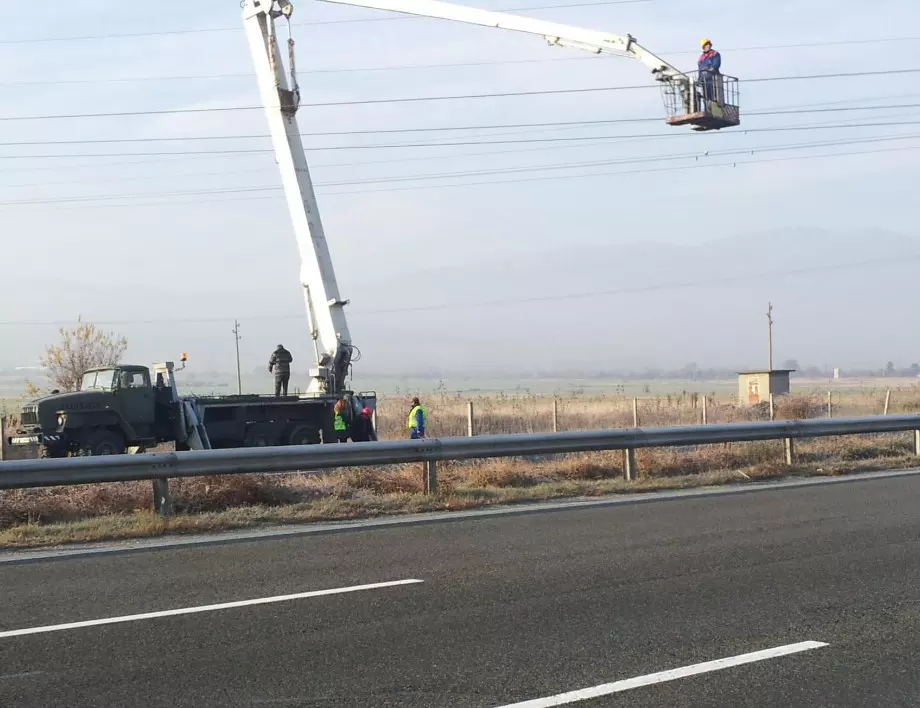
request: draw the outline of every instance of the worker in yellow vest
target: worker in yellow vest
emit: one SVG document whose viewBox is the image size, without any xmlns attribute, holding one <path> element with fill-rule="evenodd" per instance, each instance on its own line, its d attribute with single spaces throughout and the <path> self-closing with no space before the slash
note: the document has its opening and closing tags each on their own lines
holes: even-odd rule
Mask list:
<svg viewBox="0 0 920 708">
<path fill-rule="evenodd" d="M 410 432 L 410 439 L 424 439 L 426 434 L 428 418 L 426 409 L 420 405 L 420 401 L 418 397 L 413 397 L 411 404 L 411 409 L 408 416 L 407 423 L 407 428 Z"/>
<path fill-rule="evenodd" d="M 342 413 L 346 405 L 345 400 L 338 400 L 334 406 L 334 429 L 337 442 L 343 443 L 348 441 L 349 433 L 347 424 Z"/>
</svg>

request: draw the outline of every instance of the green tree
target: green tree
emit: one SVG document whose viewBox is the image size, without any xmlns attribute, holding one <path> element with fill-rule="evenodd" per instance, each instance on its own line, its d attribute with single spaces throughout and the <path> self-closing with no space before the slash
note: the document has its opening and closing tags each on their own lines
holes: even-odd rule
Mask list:
<svg viewBox="0 0 920 708">
<path fill-rule="evenodd" d="M 47 376 L 53 388 L 66 392 L 78 390 L 84 374 L 90 369 L 118 365 L 129 343 L 123 336 L 100 330 L 93 324 L 84 322 L 79 318 L 74 328 L 60 328 L 60 342 L 46 347 L 41 363 L 47 370 Z"/>
</svg>

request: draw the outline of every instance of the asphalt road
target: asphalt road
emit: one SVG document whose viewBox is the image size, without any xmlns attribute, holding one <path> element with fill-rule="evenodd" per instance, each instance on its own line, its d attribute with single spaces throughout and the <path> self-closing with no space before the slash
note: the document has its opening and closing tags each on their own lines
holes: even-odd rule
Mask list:
<svg viewBox="0 0 920 708">
<path fill-rule="evenodd" d="M 424 582 L 315 597 L 0 638 L 0 706 L 210 707 L 263 706 L 377 706 L 492 708 L 807 640 L 826 643 L 825 647 L 573 703 L 580 708 L 614 707 L 918 706 L 920 698 L 920 476 L 826 486 L 352 532 L 0 565 L 0 632 L 406 579 Z"/>
</svg>

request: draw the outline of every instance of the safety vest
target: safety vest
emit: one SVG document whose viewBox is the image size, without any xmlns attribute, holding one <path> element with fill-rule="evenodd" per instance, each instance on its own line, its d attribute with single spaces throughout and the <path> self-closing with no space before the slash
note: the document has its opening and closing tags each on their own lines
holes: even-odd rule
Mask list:
<svg viewBox="0 0 920 708">
<path fill-rule="evenodd" d="M 407 421 L 407 428 L 410 429 L 415 428 L 417 424 L 416 417 L 417 411 L 421 411 L 422 415 L 423 427 L 427 429 L 427 421 L 428 419 L 427 412 L 423 406 L 414 406 L 410 412 Z"/>
<path fill-rule="evenodd" d="M 347 430 L 347 427 L 343 417 L 337 413 L 334 418 L 334 429 L 338 432 Z"/>
</svg>

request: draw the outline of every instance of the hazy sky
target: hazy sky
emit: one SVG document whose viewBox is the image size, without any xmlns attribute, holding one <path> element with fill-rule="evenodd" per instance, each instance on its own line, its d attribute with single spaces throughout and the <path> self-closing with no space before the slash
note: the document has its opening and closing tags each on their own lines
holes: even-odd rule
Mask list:
<svg viewBox="0 0 920 708">
<path fill-rule="evenodd" d="M 917 237 L 915 197 L 920 136 L 920 73 L 800 80 L 752 81 L 743 86 L 743 129 L 704 135 L 665 126 L 658 90 L 640 63 L 549 47 L 539 38 L 426 19 L 385 20 L 393 15 L 304 0 L 295 3 L 294 29 L 304 104 L 560 89 L 648 85 L 645 89 L 495 98 L 302 107 L 299 116 L 302 132 L 365 131 L 572 121 L 622 121 L 571 128 L 517 128 L 315 136 L 305 139 L 342 293 L 352 301 L 351 331 L 369 369 L 421 368 L 435 356 L 442 365 L 488 362 L 495 352 L 511 351 L 522 328 L 545 338 L 546 356 L 530 363 L 565 362 L 574 348 L 537 303 L 515 309 L 514 327 L 480 330 L 475 309 L 449 331 L 434 326 L 438 313 L 367 313 L 384 301 L 394 309 L 444 301 L 428 270 L 467 265 L 466 290 L 451 288 L 452 301 L 487 301 L 495 282 L 477 278 L 478 265 L 569 252 L 577 255 L 565 268 L 591 261 L 593 248 L 655 243 L 693 246 L 713 239 L 780 228 L 882 229 Z M 163 0 L 155 3 L 71 0 L 49 11 L 32 3 L 7 3 L 0 35 L 0 304 L 0 366 L 33 364 L 56 328 L 47 323 L 83 317 L 108 323 L 131 340 L 130 358 L 140 362 L 170 358 L 187 349 L 201 368 L 231 368 L 233 357 L 232 319 L 242 318 L 244 368 L 262 365 L 277 340 L 287 343 L 307 366 L 308 344 L 298 280 L 298 259 L 262 113 L 256 110 L 62 119 L 39 116 L 259 105 L 237 2 Z M 920 8 L 909 0 L 782 0 L 766 3 L 660 0 L 625 3 L 567 0 L 482 0 L 480 6 L 626 34 L 681 66 L 694 66 L 701 36 L 709 36 L 723 53 L 723 71 L 747 80 L 920 68 L 916 31 Z M 641 352 L 664 365 L 687 360 L 666 339 L 656 346 L 656 310 L 649 304 Z M 551 261 L 531 273 L 516 270 L 501 292 L 534 288 L 556 295 Z M 762 334 L 739 332 L 722 352 L 727 361 L 743 360 Z M 627 342 L 593 352 L 599 366 L 636 360 Z M 582 331 L 597 327 L 596 311 L 574 305 L 565 311 L 566 324 Z M 497 145 L 383 148 L 387 143 L 473 143 L 505 140 Z M 139 138 L 184 138 L 175 141 L 95 142 Z M 634 310 L 629 295 L 622 295 L 615 307 Z M 855 310 L 854 317 L 872 320 L 873 312 Z M 623 273 L 612 267 L 611 287 Z"/>
</svg>

